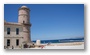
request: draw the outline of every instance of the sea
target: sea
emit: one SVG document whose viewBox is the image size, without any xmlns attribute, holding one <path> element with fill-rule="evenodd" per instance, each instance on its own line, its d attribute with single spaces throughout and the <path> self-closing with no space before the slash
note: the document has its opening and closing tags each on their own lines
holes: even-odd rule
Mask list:
<svg viewBox="0 0 90 55">
<path fill-rule="evenodd" d="M 50 43 L 64 43 L 77 42 L 84 42 L 84 38 L 70 38 L 68 39 L 59 39 L 47 40 L 41 40 L 39 41 L 43 44 Z M 36 43 L 36 40 L 32 41 L 32 42 Z"/>
</svg>

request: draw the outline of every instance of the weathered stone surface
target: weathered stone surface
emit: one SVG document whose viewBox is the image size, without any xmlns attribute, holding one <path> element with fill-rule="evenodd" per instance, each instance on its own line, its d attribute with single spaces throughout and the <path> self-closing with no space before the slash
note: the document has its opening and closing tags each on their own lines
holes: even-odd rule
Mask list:
<svg viewBox="0 0 90 55">
<path fill-rule="evenodd" d="M 31 39 L 30 36 L 31 38 L 30 33 L 30 26 L 31 28 L 30 19 L 30 9 L 28 7 L 24 6 L 23 5 L 20 9 L 19 7 L 18 16 L 18 23 L 8 22 L 4 21 L 4 46 L 6 46 L 7 47 L 7 39 L 10 39 L 10 46 L 8 46 L 8 48 L 11 48 L 12 50 L 12 46 L 14 48 L 21 48 L 24 42 L 25 43 L 31 43 Z M 10 35 L 7 34 L 7 28 L 10 28 Z M 19 28 L 19 35 L 16 34 L 16 28 Z M 17 38 L 19 40 L 19 44 L 20 45 L 16 46 L 16 42 Z"/>
</svg>

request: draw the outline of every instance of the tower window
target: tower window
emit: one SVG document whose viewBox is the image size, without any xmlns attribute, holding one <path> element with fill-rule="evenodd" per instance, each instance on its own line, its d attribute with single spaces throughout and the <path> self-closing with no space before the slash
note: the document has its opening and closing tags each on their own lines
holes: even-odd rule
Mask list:
<svg viewBox="0 0 90 55">
<path fill-rule="evenodd" d="M 10 39 L 7 39 L 7 46 L 10 46 Z"/>
<path fill-rule="evenodd" d="M 19 28 L 16 28 L 16 35 L 20 34 L 19 33 Z"/>
<path fill-rule="evenodd" d="M 25 21 L 22 22 L 25 23 Z"/>
<path fill-rule="evenodd" d="M 19 44 L 19 39 L 16 39 L 16 46 L 20 45 Z"/>
<path fill-rule="evenodd" d="M 10 32 L 10 28 L 7 28 L 7 33 L 9 36 Z"/>
</svg>

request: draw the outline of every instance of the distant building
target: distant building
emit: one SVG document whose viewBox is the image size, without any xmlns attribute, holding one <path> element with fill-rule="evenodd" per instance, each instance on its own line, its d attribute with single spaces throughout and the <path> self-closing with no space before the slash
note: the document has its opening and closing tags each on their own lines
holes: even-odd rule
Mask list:
<svg viewBox="0 0 90 55">
<path fill-rule="evenodd" d="M 18 23 L 8 22 L 4 21 L 4 47 L 7 48 L 13 48 L 11 47 L 16 48 L 17 48 L 21 47 L 23 43 L 31 43 L 31 38 L 29 37 L 31 37 L 30 33 L 30 29 L 31 25 L 29 19 L 30 21 L 30 9 L 28 7 L 24 6 L 23 5 L 20 9 L 19 7 L 18 21 Z"/>
</svg>

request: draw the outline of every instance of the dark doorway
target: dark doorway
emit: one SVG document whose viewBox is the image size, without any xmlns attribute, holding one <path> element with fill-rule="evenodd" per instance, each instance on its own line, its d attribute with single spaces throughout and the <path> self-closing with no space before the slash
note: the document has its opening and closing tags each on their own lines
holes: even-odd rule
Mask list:
<svg viewBox="0 0 90 55">
<path fill-rule="evenodd" d="M 19 44 L 19 39 L 16 39 L 16 46 L 20 45 Z"/>
</svg>

